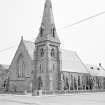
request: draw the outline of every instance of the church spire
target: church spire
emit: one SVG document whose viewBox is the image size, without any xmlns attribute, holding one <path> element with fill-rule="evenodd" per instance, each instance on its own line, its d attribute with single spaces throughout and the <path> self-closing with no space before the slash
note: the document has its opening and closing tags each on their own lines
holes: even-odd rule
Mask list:
<svg viewBox="0 0 105 105">
<path fill-rule="evenodd" d="M 51 29 L 52 26 L 50 25 L 54 25 L 54 22 L 52 10 L 52 5 L 50 0 L 46 0 L 45 5 L 43 16 L 42 22 L 43 23 L 41 24 L 46 26 L 46 28 L 50 26 Z"/>
<path fill-rule="evenodd" d="M 40 30 L 38 31 L 40 31 L 38 36 L 35 42 L 36 43 L 41 42 L 47 40 L 52 41 L 58 43 L 60 43 L 60 41 L 58 37 L 57 36 L 56 30 L 54 22 L 53 14 L 52 9 L 52 5 L 51 0 L 46 0 L 44 8 L 43 16 L 42 21 L 40 28 Z"/>
</svg>

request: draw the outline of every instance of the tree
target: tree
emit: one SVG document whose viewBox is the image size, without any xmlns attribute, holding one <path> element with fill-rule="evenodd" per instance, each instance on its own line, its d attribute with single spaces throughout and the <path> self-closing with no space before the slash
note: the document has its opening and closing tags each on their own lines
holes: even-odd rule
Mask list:
<svg viewBox="0 0 105 105">
<path fill-rule="evenodd" d="M 89 89 L 92 90 L 93 88 L 94 82 L 93 84 L 93 79 L 91 78 L 90 77 L 88 82 L 89 84 Z"/>
<path fill-rule="evenodd" d="M 103 78 L 103 87 L 105 90 L 105 78 Z"/>
<path fill-rule="evenodd" d="M 78 89 L 80 89 L 80 84 L 81 86 L 80 80 L 80 76 L 78 76 Z"/>
<path fill-rule="evenodd" d="M 76 78 L 74 76 L 74 88 L 76 91 L 77 87 Z"/>
<path fill-rule="evenodd" d="M 64 90 L 69 90 L 69 85 L 68 78 L 66 76 L 65 83 Z"/>
<path fill-rule="evenodd" d="M 71 74 L 71 78 L 70 81 L 71 79 L 70 90 L 73 90 L 73 85 L 74 87 L 73 80 L 73 76 Z"/>
<path fill-rule="evenodd" d="M 6 90 L 7 91 L 8 91 L 9 85 L 9 78 L 8 78 L 4 81 L 4 85 L 3 86 Z"/>
</svg>

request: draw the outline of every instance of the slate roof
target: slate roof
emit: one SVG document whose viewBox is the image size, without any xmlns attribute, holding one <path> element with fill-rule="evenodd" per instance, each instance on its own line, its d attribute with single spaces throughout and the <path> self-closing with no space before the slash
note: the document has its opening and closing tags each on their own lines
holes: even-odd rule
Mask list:
<svg viewBox="0 0 105 105">
<path fill-rule="evenodd" d="M 81 60 L 76 53 L 76 52 L 71 51 L 67 50 L 61 49 L 62 59 L 62 71 L 74 72 L 81 73 L 88 73 L 87 69 Z M 29 54 L 33 61 L 34 58 L 34 56 L 35 44 L 33 42 L 23 40 L 24 44 L 25 45 L 27 50 Z"/>
<path fill-rule="evenodd" d="M 86 65 L 88 69 L 88 72 L 93 76 L 104 76 L 105 78 L 105 72 L 104 68 L 100 67 L 101 66 L 98 67 L 94 65 L 90 65 L 88 64 Z"/>
<path fill-rule="evenodd" d="M 28 52 L 30 57 L 31 57 L 32 60 L 34 60 L 34 57 L 35 45 L 34 43 L 29 41 L 23 40 L 23 42 Z"/>
<path fill-rule="evenodd" d="M 71 51 L 62 49 L 62 71 L 74 72 L 81 73 L 88 73 L 88 71 L 86 67 L 85 68 L 85 64 L 83 64 L 83 63 L 79 57 L 76 52 Z"/>
</svg>

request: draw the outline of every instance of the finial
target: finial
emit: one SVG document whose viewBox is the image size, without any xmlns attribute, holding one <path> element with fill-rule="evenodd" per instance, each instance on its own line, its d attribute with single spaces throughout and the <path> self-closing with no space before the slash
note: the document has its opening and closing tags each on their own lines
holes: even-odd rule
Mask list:
<svg viewBox="0 0 105 105">
<path fill-rule="evenodd" d="M 23 40 L 23 36 L 21 36 L 21 40 Z"/>
<path fill-rule="evenodd" d="M 46 0 L 45 5 L 45 7 L 49 7 L 52 8 L 52 5 L 51 0 Z"/>
</svg>

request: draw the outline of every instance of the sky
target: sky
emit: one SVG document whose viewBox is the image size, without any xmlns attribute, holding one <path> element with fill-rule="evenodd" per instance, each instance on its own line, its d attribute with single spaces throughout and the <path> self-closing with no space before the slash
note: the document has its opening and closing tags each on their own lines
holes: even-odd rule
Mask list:
<svg viewBox="0 0 105 105">
<path fill-rule="evenodd" d="M 61 41 L 61 48 L 66 49 L 77 52 L 77 53 L 83 62 L 83 63 L 88 64 L 92 64 L 97 65 L 100 61 L 105 68 L 105 14 L 96 17 L 73 26 L 72 27 L 64 28 L 63 27 L 70 25 L 80 20 L 94 15 L 95 14 L 105 11 L 105 0 L 52 0 L 53 11 L 54 19 L 57 30 L 58 35 Z M 10 64 L 14 56 L 21 39 L 21 35 L 26 40 L 30 40 L 34 42 L 37 35 L 38 35 L 39 29 L 41 23 L 43 12 L 45 0 L 0 0 L 0 51 L 0 64 Z M 12 49 L 6 50 L 4 49 L 10 48 Z M 5 50 L 6 51 L 1 51 L 4 50 Z"/>
</svg>

